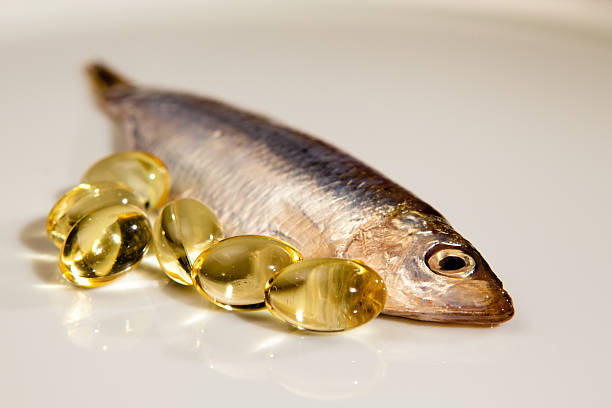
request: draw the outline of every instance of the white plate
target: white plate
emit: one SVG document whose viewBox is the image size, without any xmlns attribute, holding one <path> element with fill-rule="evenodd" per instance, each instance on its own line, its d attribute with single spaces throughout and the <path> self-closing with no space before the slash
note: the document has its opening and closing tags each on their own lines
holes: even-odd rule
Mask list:
<svg viewBox="0 0 612 408">
<path fill-rule="evenodd" d="M 580 13 L 506 9 L 414 6 L 351 4 L 303 4 L 267 3 L 256 8 L 240 3 L 203 5 L 185 1 L 181 8 L 136 2 L 123 9 L 116 0 L 90 8 L 65 1 L 31 15 L 9 7 L 0 44 L 1 80 L 2 187 L 0 301 L 0 398 L 3 406 L 162 406 L 314 406 L 325 400 L 339 406 L 607 406 L 610 359 L 610 229 L 612 133 L 612 31 L 606 7 L 581 8 Z M 57 268 L 57 250 L 44 236 L 45 215 L 61 192 L 75 184 L 88 164 L 112 151 L 111 127 L 91 101 L 81 69 L 91 58 L 102 58 L 138 81 L 212 95 L 267 114 L 322 137 L 360 157 L 431 203 L 480 249 L 514 298 L 517 314 L 513 320 L 494 328 L 452 327 L 384 317 L 346 334 L 322 336 L 291 332 L 264 313 L 234 314 L 215 309 L 196 293 L 169 282 L 150 263 L 108 287 L 81 291 L 61 280 Z"/>
</svg>

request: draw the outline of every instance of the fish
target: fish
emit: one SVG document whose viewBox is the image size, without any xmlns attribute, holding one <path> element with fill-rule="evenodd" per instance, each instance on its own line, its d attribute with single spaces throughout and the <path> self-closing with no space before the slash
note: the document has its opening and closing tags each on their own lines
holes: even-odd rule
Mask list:
<svg viewBox="0 0 612 408">
<path fill-rule="evenodd" d="M 272 236 L 292 244 L 308 258 L 333 257 L 359 260 L 374 269 L 384 278 L 388 292 L 383 314 L 424 321 L 476 325 L 495 325 L 511 319 L 515 313 L 512 299 L 479 251 L 452 227 L 443 215 L 403 187 L 335 146 L 262 115 L 243 110 L 216 99 L 137 85 L 101 62 L 87 65 L 86 71 L 97 102 L 114 124 L 122 141 L 121 149 L 145 151 L 158 157 L 167 165 L 173 180 L 171 196 L 199 199 L 214 210 L 228 235 L 256 234 Z"/>
</svg>

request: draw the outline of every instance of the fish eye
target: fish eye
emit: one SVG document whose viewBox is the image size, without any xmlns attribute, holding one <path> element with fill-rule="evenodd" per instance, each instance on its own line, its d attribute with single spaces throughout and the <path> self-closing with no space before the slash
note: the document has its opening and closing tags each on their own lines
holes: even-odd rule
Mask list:
<svg viewBox="0 0 612 408">
<path fill-rule="evenodd" d="M 463 278 L 471 274 L 475 268 L 475 259 L 458 248 L 447 247 L 441 248 L 433 248 L 430 252 L 426 259 L 428 267 L 435 273 L 449 277 L 456 278 Z"/>
</svg>

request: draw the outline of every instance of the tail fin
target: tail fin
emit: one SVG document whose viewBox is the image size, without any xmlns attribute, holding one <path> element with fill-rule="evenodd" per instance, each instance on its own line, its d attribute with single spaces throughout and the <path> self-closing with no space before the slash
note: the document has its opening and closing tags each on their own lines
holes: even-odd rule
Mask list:
<svg viewBox="0 0 612 408">
<path fill-rule="evenodd" d="M 109 92 L 118 89 L 124 89 L 133 88 L 133 85 L 119 74 L 116 73 L 102 63 L 98 62 L 95 62 L 88 65 L 86 68 L 87 75 L 91 86 L 97 98 L 100 99 L 104 98 Z"/>
</svg>

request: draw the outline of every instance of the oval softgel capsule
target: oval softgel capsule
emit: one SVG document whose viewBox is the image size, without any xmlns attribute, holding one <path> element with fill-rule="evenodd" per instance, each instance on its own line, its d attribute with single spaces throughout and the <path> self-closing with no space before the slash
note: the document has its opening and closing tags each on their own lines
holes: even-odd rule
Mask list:
<svg viewBox="0 0 612 408">
<path fill-rule="evenodd" d="M 144 208 L 145 202 L 140 196 L 136 194 L 128 187 L 122 184 L 113 182 L 99 182 L 101 183 L 89 184 L 83 183 L 70 190 L 55 204 L 49 214 L 46 225 L 47 234 L 57 247 L 61 247 L 65 240 L 71 228 L 81 219 L 86 215 L 99 209 L 114 205 L 129 204 Z"/>
<path fill-rule="evenodd" d="M 152 234 L 150 225 L 145 212 L 136 206 L 128 205 L 115 205 L 91 212 L 76 223 L 67 236 L 60 253 L 59 266 L 64 277 L 71 282 L 79 286 L 88 287 L 100 286 L 110 282 L 136 266 L 142 259 L 151 240 Z"/>
<path fill-rule="evenodd" d="M 155 208 L 163 204 L 168 195 L 171 181 L 168 170 L 163 162 L 157 157 L 147 153 L 138 151 L 128 151 L 110 155 L 93 164 L 86 172 L 82 179 L 83 183 L 95 183 L 103 181 L 111 181 L 120 182 L 132 188 L 135 192 L 143 197 L 147 209 Z"/>
<path fill-rule="evenodd" d="M 192 285 L 191 270 L 196 259 L 204 250 L 223 238 L 223 232 L 221 226 L 214 213 L 204 204 L 196 200 L 188 198 L 183 198 L 166 204 L 159 213 L 153 229 L 153 240 L 155 253 L 160 265 L 168 277 L 183 285 Z"/>
<path fill-rule="evenodd" d="M 270 237 L 255 235 L 246 235 L 228 238 L 217 243 L 202 253 L 195 262 L 192 271 L 192 276 L 196 289 L 214 303 L 226 309 L 253 310 L 264 308 L 264 291 L 266 283 L 275 273 L 285 267 L 303 259 L 301 253 L 288 243 Z"/>
<path fill-rule="evenodd" d="M 347 330 L 362 325 L 375 317 L 384 309 L 387 293 L 385 283 L 379 274 L 361 262 L 334 258 L 323 258 L 304 261 L 285 267 L 267 283 L 265 293 L 266 306 L 274 315 L 298 328 L 326 332 Z"/>
</svg>

